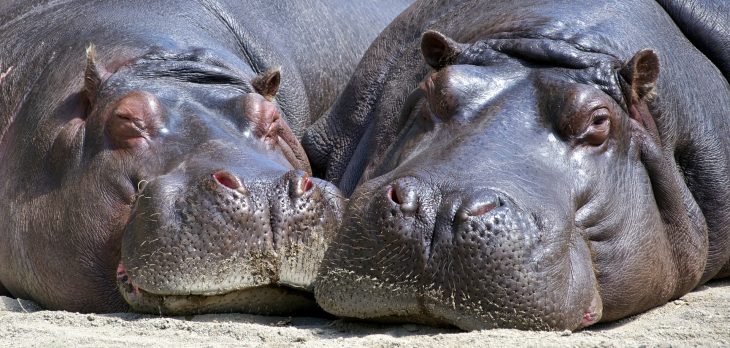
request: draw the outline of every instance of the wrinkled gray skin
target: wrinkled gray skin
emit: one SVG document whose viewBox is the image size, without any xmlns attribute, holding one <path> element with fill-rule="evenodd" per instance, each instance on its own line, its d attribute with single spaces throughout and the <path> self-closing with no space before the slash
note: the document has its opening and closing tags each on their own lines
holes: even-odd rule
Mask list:
<svg viewBox="0 0 730 348">
<path fill-rule="evenodd" d="M 407 5 L 405 1 L 183 1 L 159 0 L 155 1 L 5 1 L 0 7 L 0 231 L 0 294 L 32 299 L 48 308 L 87 312 L 133 310 L 176 314 L 209 311 L 246 311 L 260 313 L 281 313 L 312 308 L 311 284 L 327 243 L 341 214 L 343 198 L 334 186 L 309 177 L 310 168 L 298 139 L 305 127 L 322 114 L 343 87 L 361 55 L 382 28 Z"/>
<path fill-rule="evenodd" d="M 726 48 L 706 56 L 689 41 L 660 4 L 652 1 L 418 1 L 402 14 L 374 41 L 333 110 L 309 129 L 302 141 L 316 173 L 336 183 L 350 198 L 343 224 L 326 254 L 316 282 L 315 297 L 324 310 L 343 316 L 454 325 L 466 330 L 499 327 L 526 329 L 571 330 L 641 312 L 680 296 L 712 278 L 727 276 L 730 243 L 730 90 L 723 74 L 708 58 L 730 58 Z M 674 8 L 671 14 L 680 18 L 683 12 Z"/>
</svg>

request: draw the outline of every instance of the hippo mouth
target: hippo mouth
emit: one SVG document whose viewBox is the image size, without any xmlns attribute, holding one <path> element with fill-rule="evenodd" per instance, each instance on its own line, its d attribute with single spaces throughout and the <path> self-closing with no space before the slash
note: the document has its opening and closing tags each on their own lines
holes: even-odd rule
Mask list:
<svg viewBox="0 0 730 348">
<path fill-rule="evenodd" d="M 160 293 L 148 291 L 135 284 L 128 274 L 124 266 L 121 262 L 117 269 L 117 284 L 121 294 L 134 311 L 146 313 L 165 315 L 191 315 L 209 313 L 219 313 L 232 312 L 255 313 L 266 315 L 283 315 L 293 313 L 305 314 L 322 312 L 315 302 L 313 294 L 309 291 L 285 285 L 263 285 L 219 292 L 194 293 L 186 294 Z"/>
</svg>

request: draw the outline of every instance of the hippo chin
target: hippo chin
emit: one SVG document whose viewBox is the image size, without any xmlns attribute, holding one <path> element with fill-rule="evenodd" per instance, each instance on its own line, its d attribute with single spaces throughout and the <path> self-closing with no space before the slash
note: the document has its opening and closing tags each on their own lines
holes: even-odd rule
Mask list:
<svg viewBox="0 0 730 348">
<path fill-rule="evenodd" d="M 315 287 L 316 300 L 326 310 L 340 316 L 454 325 L 463 329 L 506 328 L 553 330 L 572 330 L 638 313 L 679 297 L 710 279 L 727 276 L 730 256 L 730 89 L 725 77 L 707 57 L 729 59 L 730 52 L 720 49 L 705 55 L 688 40 L 668 13 L 654 1 L 552 2 L 464 0 L 445 4 L 434 1 L 418 1 L 394 21 L 370 47 L 349 85 L 353 95 L 343 95 L 328 115 L 308 130 L 303 142 L 314 168 L 351 195 L 342 226 L 325 255 Z"/>
<path fill-rule="evenodd" d="M 311 1 L 273 6 L 267 1 L 199 1 L 153 0 L 142 5 L 129 2 L 83 2 L 5 1 L 0 8 L 0 179 L 0 294 L 35 300 L 46 308 L 90 312 L 133 310 L 156 313 L 184 314 L 217 311 L 241 311 L 265 314 L 315 309 L 312 284 L 325 250 L 339 222 L 345 200 L 334 185 L 311 177 L 311 167 L 297 137 L 330 106 L 372 38 L 405 6 L 406 1 Z"/>
</svg>

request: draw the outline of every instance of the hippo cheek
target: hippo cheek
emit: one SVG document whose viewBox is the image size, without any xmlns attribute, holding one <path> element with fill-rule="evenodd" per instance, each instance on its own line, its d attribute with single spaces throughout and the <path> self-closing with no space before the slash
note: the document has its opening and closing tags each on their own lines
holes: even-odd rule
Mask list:
<svg viewBox="0 0 730 348">
<path fill-rule="evenodd" d="M 400 196 L 400 202 L 362 195 L 360 191 L 354 195 L 343 226 L 326 255 L 321 268 L 315 293 L 318 303 L 328 312 L 343 316 L 451 325 L 467 330 L 491 328 L 544 329 L 554 330 L 575 329 L 590 325 L 600 320 L 602 308 L 587 243 L 575 232 L 566 240 L 557 241 L 548 235 L 557 233 L 540 229 L 532 214 L 526 213 L 508 200 L 501 206 L 472 210 L 476 214 L 459 216 L 459 210 L 435 194 L 420 200 L 415 209 L 400 207 L 408 200 Z M 439 214 L 429 213 L 429 205 L 441 206 Z M 445 218 L 444 206 L 452 207 L 451 220 Z"/>
<path fill-rule="evenodd" d="M 150 182 L 141 193 L 123 241 L 122 259 L 117 272 L 119 290 L 134 310 L 143 312 L 177 314 L 232 311 L 266 314 L 282 314 L 313 310 L 316 306 L 310 293 L 324 252 L 340 219 L 343 199 L 334 187 L 321 181 L 310 179 L 300 171 L 289 171 L 273 182 L 244 182 L 227 172 L 218 171 L 189 186 L 180 174 L 169 174 Z"/>
</svg>

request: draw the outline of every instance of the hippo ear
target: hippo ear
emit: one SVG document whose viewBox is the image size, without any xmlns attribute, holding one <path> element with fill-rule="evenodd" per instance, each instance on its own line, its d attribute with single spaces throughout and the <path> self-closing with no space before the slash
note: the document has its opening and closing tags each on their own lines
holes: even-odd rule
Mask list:
<svg viewBox="0 0 730 348">
<path fill-rule="evenodd" d="M 462 51 L 462 45 L 449 38 L 437 31 L 429 30 L 423 34 L 421 41 L 421 50 L 425 60 L 432 68 L 438 70 L 453 63 L 458 56 Z"/>
<path fill-rule="evenodd" d="M 280 67 L 275 67 L 277 68 L 270 69 L 256 76 L 251 82 L 252 85 L 256 92 L 263 96 L 268 100 L 272 101 L 277 94 L 279 89 L 280 83 Z"/>
<path fill-rule="evenodd" d="M 101 85 L 105 76 L 109 74 L 101 67 L 99 67 L 96 61 L 96 49 L 94 43 L 87 45 L 86 52 L 86 63 L 84 83 L 84 93 L 90 105 L 93 105 L 95 101 Z"/>
<path fill-rule="evenodd" d="M 629 102 L 633 104 L 649 100 L 654 96 L 656 83 L 659 75 L 660 66 L 657 54 L 652 49 L 644 49 L 635 54 L 621 69 L 620 73 L 624 80 L 630 85 L 628 93 L 631 100 Z"/>
<path fill-rule="evenodd" d="M 6 71 L 2 72 L 2 70 L 0 70 L 0 83 L 12 72 L 13 68 L 13 66 L 9 66 Z"/>
</svg>

